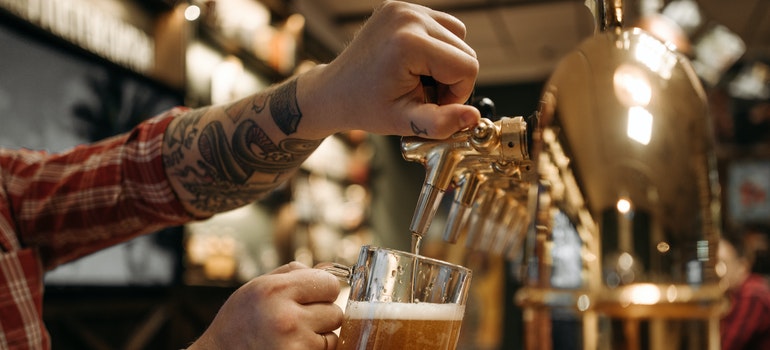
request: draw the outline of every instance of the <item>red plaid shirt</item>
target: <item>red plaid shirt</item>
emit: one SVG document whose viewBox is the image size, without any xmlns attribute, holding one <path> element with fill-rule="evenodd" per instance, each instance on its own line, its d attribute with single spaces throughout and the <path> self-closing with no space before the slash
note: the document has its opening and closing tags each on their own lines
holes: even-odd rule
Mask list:
<svg viewBox="0 0 770 350">
<path fill-rule="evenodd" d="M 752 274 L 736 291 L 730 294 L 731 308 L 729 312 L 721 321 L 722 350 L 738 350 L 742 349 L 761 350 L 770 350 L 770 287 L 765 279 L 761 275 Z"/>
<path fill-rule="evenodd" d="M 98 250 L 165 227 L 181 224 L 191 219 L 176 198 L 166 178 L 161 153 L 164 130 L 174 116 L 180 114 L 184 109 L 175 109 L 139 125 L 131 132 L 90 145 L 77 147 L 59 154 L 49 154 L 37 151 L 0 149 L 0 349 L 50 349 L 50 340 L 42 319 L 43 272 L 63 263 L 73 260 Z"/>
</svg>

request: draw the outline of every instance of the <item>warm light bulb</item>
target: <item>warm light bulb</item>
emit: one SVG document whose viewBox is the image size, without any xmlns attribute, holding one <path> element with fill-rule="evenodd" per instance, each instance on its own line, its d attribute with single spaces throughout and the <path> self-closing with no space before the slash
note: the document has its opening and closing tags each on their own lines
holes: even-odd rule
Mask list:
<svg viewBox="0 0 770 350">
<path fill-rule="evenodd" d="M 189 5 L 185 10 L 184 15 L 186 20 L 190 21 L 194 21 L 198 19 L 200 17 L 201 11 L 200 7 L 196 5 Z"/>
<path fill-rule="evenodd" d="M 621 296 L 621 299 L 624 304 L 651 305 L 658 303 L 660 301 L 661 293 L 657 286 L 653 284 L 636 284 L 625 290 Z"/>
<path fill-rule="evenodd" d="M 629 200 L 625 199 L 619 199 L 616 204 L 616 207 L 620 213 L 625 214 L 629 212 L 631 208 L 631 204 Z"/>
</svg>

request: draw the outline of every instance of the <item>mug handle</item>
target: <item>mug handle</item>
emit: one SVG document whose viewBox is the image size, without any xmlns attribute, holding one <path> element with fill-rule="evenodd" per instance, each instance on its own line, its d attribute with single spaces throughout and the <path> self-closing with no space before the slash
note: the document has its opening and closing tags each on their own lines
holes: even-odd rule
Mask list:
<svg viewBox="0 0 770 350">
<path fill-rule="evenodd" d="M 340 281 L 349 285 L 351 284 L 351 282 L 353 271 L 353 267 L 337 263 L 324 263 L 319 265 L 318 268 L 330 273 L 336 277 Z"/>
</svg>

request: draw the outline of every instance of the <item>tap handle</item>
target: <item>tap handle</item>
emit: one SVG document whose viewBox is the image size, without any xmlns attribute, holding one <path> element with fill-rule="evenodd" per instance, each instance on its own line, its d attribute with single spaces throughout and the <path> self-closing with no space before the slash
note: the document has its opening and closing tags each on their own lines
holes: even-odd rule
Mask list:
<svg viewBox="0 0 770 350">
<path fill-rule="evenodd" d="M 331 262 L 321 263 L 315 267 L 330 273 L 336 277 L 339 281 L 350 285 L 351 283 L 353 272 L 353 266 L 344 265 L 339 263 Z"/>
<path fill-rule="evenodd" d="M 490 98 L 481 96 L 477 97 L 475 96 L 471 98 L 470 104 L 475 107 L 480 111 L 482 118 L 486 118 L 492 120 L 493 122 L 499 119 L 499 116 L 496 116 L 496 111 L 494 102 Z"/>
</svg>

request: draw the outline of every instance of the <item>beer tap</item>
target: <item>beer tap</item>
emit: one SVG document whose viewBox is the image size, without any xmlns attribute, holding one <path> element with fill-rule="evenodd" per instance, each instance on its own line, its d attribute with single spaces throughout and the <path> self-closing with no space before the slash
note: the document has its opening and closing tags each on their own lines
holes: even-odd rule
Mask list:
<svg viewBox="0 0 770 350">
<path fill-rule="evenodd" d="M 456 243 L 463 230 L 467 227 L 471 212 L 473 208 L 473 204 L 480 187 L 484 184 L 487 179 L 487 174 L 494 170 L 489 164 L 481 164 L 481 167 L 476 169 L 466 168 L 464 170 L 456 171 L 457 175 L 453 183 L 455 190 L 455 194 L 447 219 L 447 223 L 444 230 L 443 238 L 445 242 L 452 243 Z M 494 102 L 490 99 L 486 97 L 472 97 L 471 104 L 479 110 L 482 117 L 495 121 L 496 115 Z"/>
<path fill-rule="evenodd" d="M 483 173 L 468 170 L 460 174 L 456 183 L 455 195 L 449 212 L 443 236 L 444 241 L 451 243 L 456 243 L 463 230 L 467 225 L 476 197 L 480 188 L 486 181 L 488 177 Z"/>
<path fill-rule="evenodd" d="M 520 176 L 497 174 L 497 176 L 488 180 L 478 201 L 480 204 L 475 206 L 467 236 L 466 245 L 471 250 L 486 252 L 496 255 L 502 255 L 504 244 L 514 238 L 510 237 L 519 231 L 510 230 L 514 220 L 520 220 L 525 219 L 517 214 L 520 203 L 526 203 L 528 183 L 522 181 Z"/>
<path fill-rule="evenodd" d="M 482 245 L 482 250 L 487 251 L 495 255 L 503 255 L 507 247 L 518 239 L 522 227 L 526 227 L 527 218 L 525 214 L 521 215 L 523 207 L 526 207 L 528 199 L 528 184 L 518 179 L 509 178 L 507 186 L 503 185 L 497 187 L 505 190 L 505 195 L 500 201 L 501 210 L 494 223 L 494 227 L 487 234 L 490 238 L 485 241 L 487 246 Z M 524 226 L 519 225 L 524 222 Z"/>
<path fill-rule="evenodd" d="M 475 207 L 471 220 L 468 226 L 467 238 L 465 244 L 467 248 L 473 251 L 483 251 L 484 243 L 488 232 L 491 231 L 492 223 L 497 216 L 501 209 L 499 203 L 505 196 L 504 190 L 490 186 L 485 186 L 486 191 L 484 191 L 482 196 L 479 201 L 479 205 Z"/>
<path fill-rule="evenodd" d="M 467 211 L 468 204 L 472 203 L 479 182 L 483 182 L 483 177 L 475 177 L 474 172 L 514 176 L 520 175 L 523 168 L 528 173 L 532 167 L 528 154 L 527 125 L 523 117 L 504 117 L 495 122 L 483 117 L 479 124 L 473 128 L 458 132 L 444 140 L 432 140 L 414 136 L 402 137 L 402 154 L 405 160 L 417 162 L 426 167 L 426 175 L 410 227 L 414 239 L 418 242 L 427 231 L 445 192 L 452 185 L 460 184 L 461 191 L 458 195 L 458 212 Z M 456 239 L 455 232 L 449 232 L 448 240 Z"/>
</svg>

